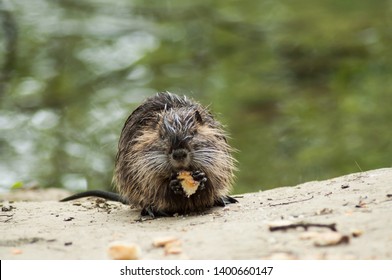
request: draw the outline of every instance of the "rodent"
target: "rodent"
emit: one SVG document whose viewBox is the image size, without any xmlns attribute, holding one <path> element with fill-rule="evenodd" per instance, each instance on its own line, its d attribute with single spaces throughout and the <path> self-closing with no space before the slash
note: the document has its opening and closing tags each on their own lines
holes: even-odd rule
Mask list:
<svg viewBox="0 0 392 280">
<path fill-rule="evenodd" d="M 148 98 L 138 107 L 133 111 L 124 124 L 119 140 L 113 180 L 119 194 L 102 191 L 88 191 L 63 199 L 65 201 L 87 196 L 97 196 L 138 206 L 142 208 L 141 215 L 160 216 L 198 212 L 214 206 L 221 206 L 238 201 L 228 195 L 234 182 L 235 160 L 232 155 L 233 150 L 227 141 L 227 135 L 222 126 L 207 109 L 194 100 L 167 92 L 161 92 Z M 199 185 L 193 195 L 186 195 L 177 174 L 184 171 L 188 172 L 193 180 Z"/>
</svg>

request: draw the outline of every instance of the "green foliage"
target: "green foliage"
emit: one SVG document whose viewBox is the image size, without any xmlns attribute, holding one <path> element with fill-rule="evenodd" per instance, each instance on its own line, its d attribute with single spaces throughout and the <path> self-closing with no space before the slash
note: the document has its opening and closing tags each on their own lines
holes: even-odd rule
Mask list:
<svg viewBox="0 0 392 280">
<path fill-rule="evenodd" d="M 24 183 L 20 181 L 16 182 L 11 186 L 11 188 L 12 190 L 17 189 L 19 189 L 23 187 L 24 185 Z"/>
<path fill-rule="evenodd" d="M 249 1 L 174 1 L 120 1 L 86 1 L 14 0 L 12 6 L 0 5 L 3 16 L 0 45 L 1 84 L 0 89 L 0 153 L 2 160 L 0 164 L 0 185 L 5 186 L 17 181 L 38 180 L 41 185 L 74 188 L 109 188 L 118 136 L 128 114 L 147 96 L 163 90 L 189 95 L 207 105 L 227 127 L 231 135 L 230 143 L 238 150 L 239 169 L 236 192 L 245 192 L 336 176 L 350 172 L 391 166 L 392 112 L 388 107 L 392 100 L 391 69 L 392 63 L 390 1 L 336 1 Z M 11 35 L 17 30 L 16 41 Z"/>
</svg>

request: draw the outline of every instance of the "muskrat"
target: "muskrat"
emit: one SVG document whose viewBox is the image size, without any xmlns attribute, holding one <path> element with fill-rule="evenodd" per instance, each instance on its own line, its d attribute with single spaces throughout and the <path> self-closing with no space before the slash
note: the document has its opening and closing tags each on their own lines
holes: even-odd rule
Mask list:
<svg viewBox="0 0 392 280">
<path fill-rule="evenodd" d="M 89 191 L 77 194 L 60 201 L 66 201 L 88 196 L 96 196 L 142 207 L 141 215 L 160 216 L 198 212 L 214 206 L 224 206 L 238 201 L 228 195 L 234 181 L 235 161 L 232 155 L 233 150 L 228 143 L 226 134 L 222 126 L 205 107 L 185 96 L 181 97 L 168 92 L 161 92 L 152 97 L 147 98 L 127 119 L 122 130 L 118 145 L 113 181 L 119 194 L 105 191 Z M 180 172 L 189 174 L 190 180 L 195 182 L 196 189 L 190 194 L 185 192 L 183 181 L 179 176 Z"/>
</svg>

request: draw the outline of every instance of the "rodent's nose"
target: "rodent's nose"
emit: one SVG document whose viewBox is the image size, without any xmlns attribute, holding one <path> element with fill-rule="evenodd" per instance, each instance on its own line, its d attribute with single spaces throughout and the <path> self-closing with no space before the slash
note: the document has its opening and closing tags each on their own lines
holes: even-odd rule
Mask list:
<svg viewBox="0 0 392 280">
<path fill-rule="evenodd" d="M 172 152 L 172 158 L 177 161 L 181 161 L 185 159 L 188 155 L 187 151 L 184 149 L 177 149 Z"/>
</svg>

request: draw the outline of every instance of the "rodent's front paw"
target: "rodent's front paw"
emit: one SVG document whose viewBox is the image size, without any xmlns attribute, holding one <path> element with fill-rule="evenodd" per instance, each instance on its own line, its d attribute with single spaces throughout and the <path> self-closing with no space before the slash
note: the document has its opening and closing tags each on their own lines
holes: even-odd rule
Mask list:
<svg viewBox="0 0 392 280">
<path fill-rule="evenodd" d="M 207 181 L 207 177 L 206 177 L 205 173 L 204 173 L 200 171 L 196 171 L 192 173 L 192 176 L 195 181 L 199 182 L 198 190 L 203 190 L 205 187 L 205 182 Z"/>
<path fill-rule="evenodd" d="M 173 177 L 169 183 L 169 186 L 172 191 L 176 194 L 179 195 L 184 195 L 185 197 L 185 194 L 181 184 L 181 181 L 175 177 L 174 178 Z"/>
</svg>

